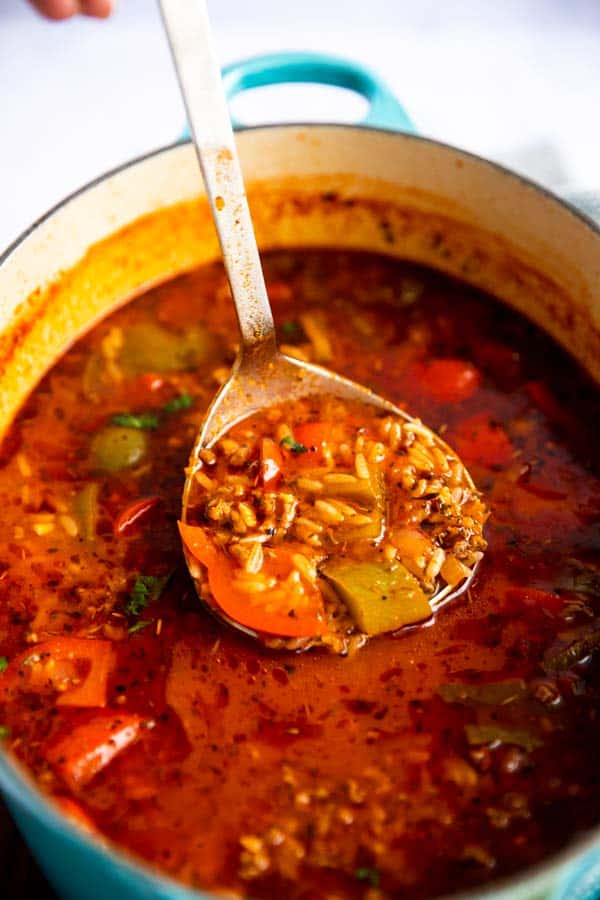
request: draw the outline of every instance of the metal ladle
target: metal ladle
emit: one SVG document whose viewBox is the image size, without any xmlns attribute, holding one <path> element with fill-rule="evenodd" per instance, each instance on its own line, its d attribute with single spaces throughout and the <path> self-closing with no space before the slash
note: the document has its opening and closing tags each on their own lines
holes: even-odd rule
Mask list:
<svg viewBox="0 0 600 900">
<path fill-rule="evenodd" d="M 418 421 L 390 402 L 362 386 L 319 366 L 288 357 L 278 350 L 274 321 L 267 293 L 221 76 L 213 46 L 212 34 L 205 0 L 160 0 L 160 5 L 208 197 L 237 314 L 241 335 L 240 349 L 229 379 L 220 389 L 208 410 L 192 451 L 183 496 L 183 519 L 185 523 L 195 473 L 200 466 L 199 452 L 210 447 L 236 423 L 263 408 L 303 397 L 326 394 L 374 406 L 407 422 Z M 472 575 L 449 592 L 447 586 L 429 598 L 434 608 L 437 600 L 446 602 L 464 593 L 474 576 L 474 568 Z M 255 633 L 200 598 L 211 611 L 229 624 L 249 634 Z M 446 454 L 457 455 L 434 432 L 427 429 L 433 441 Z M 465 483 L 474 488 L 471 477 L 465 468 Z"/>
</svg>

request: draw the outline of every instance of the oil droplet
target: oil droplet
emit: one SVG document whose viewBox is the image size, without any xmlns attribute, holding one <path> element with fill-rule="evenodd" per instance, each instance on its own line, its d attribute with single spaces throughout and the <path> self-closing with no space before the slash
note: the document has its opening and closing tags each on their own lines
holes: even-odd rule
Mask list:
<svg viewBox="0 0 600 900">
<path fill-rule="evenodd" d="M 225 206 L 225 202 L 223 197 L 219 195 L 215 198 L 215 204 L 216 208 L 219 212 L 223 210 Z"/>
</svg>

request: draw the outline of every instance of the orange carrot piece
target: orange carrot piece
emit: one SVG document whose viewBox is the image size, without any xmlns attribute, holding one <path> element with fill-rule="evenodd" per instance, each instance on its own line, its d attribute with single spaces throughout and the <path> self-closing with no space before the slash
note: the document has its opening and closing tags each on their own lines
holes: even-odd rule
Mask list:
<svg viewBox="0 0 600 900">
<path fill-rule="evenodd" d="M 112 711 L 101 714 L 72 729 L 69 734 L 50 745 L 45 751 L 45 758 L 61 777 L 70 789 L 76 792 L 87 784 L 121 752 L 128 747 L 138 738 L 143 721 L 141 717 L 135 714 Z"/>
<path fill-rule="evenodd" d="M 296 604 L 290 592 L 288 605 L 281 605 L 281 598 L 274 595 L 287 587 L 280 583 L 291 573 L 293 548 L 278 548 L 263 565 L 265 573 L 276 578 L 278 582 L 276 588 L 252 595 L 232 584 L 239 569 L 212 541 L 208 532 L 202 527 L 189 525 L 179 522 L 179 528 L 183 543 L 188 553 L 206 568 L 210 590 L 215 604 L 233 620 L 254 630 L 282 636 L 308 637 L 320 634 L 324 629 L 323 599 L 319 588 L 302 580 L 303 593 L 301 603 Z"/>
</svg>

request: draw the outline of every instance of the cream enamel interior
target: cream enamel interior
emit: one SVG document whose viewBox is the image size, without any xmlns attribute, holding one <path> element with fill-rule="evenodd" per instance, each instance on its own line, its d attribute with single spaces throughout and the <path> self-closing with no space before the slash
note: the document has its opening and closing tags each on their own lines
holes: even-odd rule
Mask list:
<svg viewBox="0 0 600 900">
<path fill-rule="evenodd" d="M 260 246 L 264 248 L 325 245 L 376 250 L 433 265 L 490 291 L 528 314 L 567 347 L 597 379 L 600 375 L 600 236 L 594 228 L 549 195 L 489 163 L 444 146 L 408 136 L 337 126 L 259 128 L 242 133 L 238 139 Z M 81 333 L 106 312 L 152 284 L 214 258 L 219 251 L 203 197 L 195 156 L 190 145 L 178 145 L 130 165 L 74 196 L 33 230 L 9 253 L 0 269 L 0 434 L 4 431 L 26 395 L 60 353 Z"/>
</svg>

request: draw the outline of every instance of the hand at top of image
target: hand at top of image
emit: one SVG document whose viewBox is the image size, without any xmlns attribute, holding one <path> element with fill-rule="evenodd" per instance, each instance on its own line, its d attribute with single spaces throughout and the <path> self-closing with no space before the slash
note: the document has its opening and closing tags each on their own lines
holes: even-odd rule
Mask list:
<svg viewBox="0 0 600 900">
<path fill-rule="evenodd" d="M 58 20 L 70 18 L 77 14 L 82 14 L 102 18 L 109 16 L 114 7 L 114 0 L 31 0 L 32 5 L 43 15 L 51 19 Z"/>
</svg>

